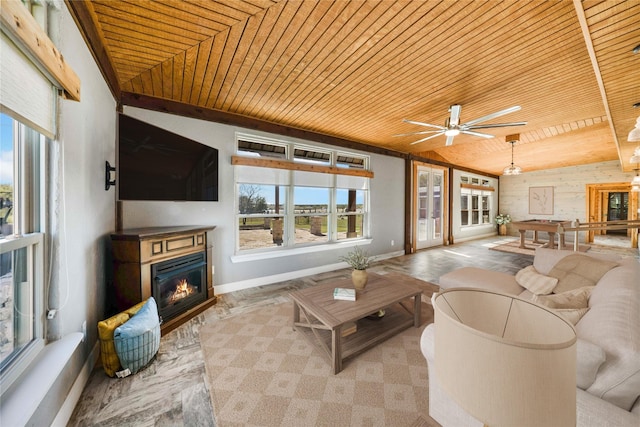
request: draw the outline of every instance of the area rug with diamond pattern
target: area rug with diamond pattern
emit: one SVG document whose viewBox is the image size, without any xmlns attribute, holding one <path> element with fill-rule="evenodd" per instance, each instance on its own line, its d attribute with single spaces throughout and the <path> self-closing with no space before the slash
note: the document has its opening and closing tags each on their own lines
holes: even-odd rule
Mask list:
<svg viewBox="0 0 640 427">
<path fill-rule="evenodd" d="M 200 326 L 200 336 L 217 427 L 241 426 L 409 426 L 428 414 L 428 393 L 427 364 L 420 350 L 420 336 L 426 324 L 433 322 L 433 308 L 423 301 L 422 306 L 423 325 L 419 328 L 412 327 L 357 356 L 346 360 L 340 373 L 333 375 L 328 360 L 298 332 L 292 329 L 292 303 L 270 305 Z"/>
</svg>

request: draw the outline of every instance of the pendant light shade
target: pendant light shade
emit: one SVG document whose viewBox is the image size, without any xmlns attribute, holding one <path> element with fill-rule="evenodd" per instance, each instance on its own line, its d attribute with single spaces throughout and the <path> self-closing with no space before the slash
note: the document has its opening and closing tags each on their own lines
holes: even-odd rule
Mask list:
<svg viewBox="0 0 640 427">
<path fill-rule="evenodd" d="M 628 137 L 628 141 L 631 142 L 635 142 L 640 141 L 640 117 L 638 117 L 634 128 L 629 132 Z"/>
<path fill-rule="evenodd" d="M 516 142 L 517 141 L 513 140 L 508 142 L 512 143 L 511 144 L 511 164 L 503 170 L 503 175 L 517 175 L 521 174 L 522 170 L 522 168 L 518 166 L 514 165 L 514 146 Z"/>
<path fill-rule="evenodd" d="M 634 153 L 630 159 L 630 163 L 634 163 L 639 164 L 640 162 L 640 144 L 639 146 L 635 148 Z"/>
<path fill-rule="evenodd" d="M 631 189 L 632 192 L 640 192 L 640 175 L 638 174 L 639 170 L 640 169 L 635 169 L 636 173 L 636 176 L 632 179 L 631 184 L 632 188 Z"/>
</svg>

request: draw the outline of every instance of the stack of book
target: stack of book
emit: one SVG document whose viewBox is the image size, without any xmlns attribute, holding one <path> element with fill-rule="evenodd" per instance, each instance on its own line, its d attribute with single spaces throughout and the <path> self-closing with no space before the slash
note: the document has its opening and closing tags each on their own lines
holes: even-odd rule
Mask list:
<svg viewBox="0 0 640 427">
<path fill-rule="evenodd" d="M 333 292 L 333 295 L 334 299 L 339 300 L 355 301 L 356 299 L 356 294 L 355 289 L 347 288 L 335 288 Z"/>
<path fill-rule="evenodd" d="M 341 336 L 344 337 L 348 336 L 356 332 L 357 332 L 357 326 L 356 322 L 348 322 L 343 325 L 341 332 Z"/>
</svg>

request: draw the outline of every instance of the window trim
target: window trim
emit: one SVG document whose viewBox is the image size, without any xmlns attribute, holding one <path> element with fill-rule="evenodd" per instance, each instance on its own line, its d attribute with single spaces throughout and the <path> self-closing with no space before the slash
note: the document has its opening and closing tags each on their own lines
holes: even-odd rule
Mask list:
<svg viewBox="0 0 640 427">
<path fill-rule="evenodd" d="M 30 248 L 27 252 L 31 260 L 28 275 L 34 284 L 42 284 L 41 286 L 33 285 L 34 319 L 34 336 L 31 342 L 14 357 L 0 374 L 0 380 L 3 385 L 3 393 L 24 373 L 44 348 L 44 270 L 43 262 L 44 258 L 44 233 L 31 233 L 12 238 L 7 238 L 0 240 L 0 255 L 24 248 Z"/>
<path fill-rule="evenodd" d="M 289 255 L 303 248 L 317 248 L 325 246 L 335 248 L 334 244 L 341 244 L 347 242 L 363 242 L 368 239 L 371 225 L 370 198 L 370 185 L 368 180 L 373 177 L 373 173 L 369 168 L 370 156 L 290 141 L 283 141 L 240 133 L 236 133 L 236 153 L 240 151 L 238 142 L 243 141 L 281 146 L 285 146 L 286 160 L 279 159 L 259 158 L 248 155 L 232 155 L 231 162 L 233 166 L 264 167 L 289 171 L 286 184 L 276 184 L 244 181 L 236 174 L 234 178 L 235 208 L 235 252 L 231 260 L 249 259 L 255 256 L 260 259 Z M 240 243 L 240 219 L 251 215 L 239 213 L 238 202 L 238 189 L 240 184 L 267 185 L 281 185 L 287 189 L 285 214 L 278 214 L 285 219 L 284 245 L 280 246 L 271 246 L 260 248 L 242 249 Z M 328 174 L 332 176 L 331 182 L 317 187 L 329 190 L 329 201 L 328 212 L 322 215 L 327 216 L 328 239 L 321 242 L 295 243 L 295 217 L 300 216 L 308 216 L 308 214 L 295 214 L 295 188 L 308 186 L 296 181 L 296 172 L 322 174 Z M 345 214 L 337 211 L 337 193 L 340 190 L 364 191 L 362 211 L 348 213 L 355 216 L 363 215 L 362 236 L 343 239 L 338 239 L 337 226 L 338 216 Z M 326 153 L 330 156 L 331 166 L 325 166 L 297 161 L 293 158 L 296 148 Z M 338 155 L 355 157 L 362 160 L 363 169 L 353 169 L 335 166 Z M 362 188 L 349 188 L 340 182 L 339 175 L 365 178 Z M 265 253 L 281 255 L 264 256 Z"/>
<path fill-rule="evenodd" d="M 335 166 L 325 166 L 296 162 L 289 160 L 278 160 L 258 158 L 253 158 L 234 154 L 231 158 L 231 165 L 237 165 L 259 167 L 281 169 L 293 171 L 300 171 L 332 174 L 337 175 L 343 175 L 358 176 L 368 178 L 374 178 L 374 173 L 369 170 L 360 170 L 343 168 Z"/>
</svg>

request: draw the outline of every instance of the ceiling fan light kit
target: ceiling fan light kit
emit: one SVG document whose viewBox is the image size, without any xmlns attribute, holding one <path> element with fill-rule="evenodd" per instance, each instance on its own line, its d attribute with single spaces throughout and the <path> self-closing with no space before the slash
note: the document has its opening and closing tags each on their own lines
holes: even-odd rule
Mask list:
<svg viewBox="0 0 640 427">
<path fill-rule="evenodd" d="M 528 122 L 516 122 L 493 124 L 478 124 L 519 110 L 521 106 L 514 106 L 464 123 L 460 124 L 461 105 L 455 104 L 450 106 L 449 110 L 450 116 L 445 122 L 444 126 L 404 119 L 403 122 L 437 129 L 435 130 L 422 131 L 393 135 L 396 136 L 406 136 L 432 134 L 410 144 L 413 145 L 443 135 L 447 137 L 445 145 L 448 146 L 452 145 L 454 137 L 460 134 L 464 134 L 488 139 L 494 137 L 494 135 L 475 131 L 478 129 L 483 129 L 526 125 Z"/>
</svg>

